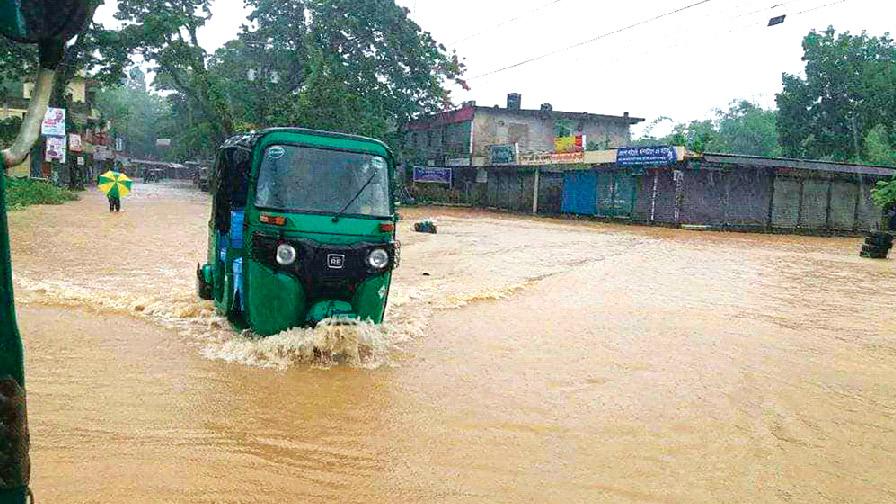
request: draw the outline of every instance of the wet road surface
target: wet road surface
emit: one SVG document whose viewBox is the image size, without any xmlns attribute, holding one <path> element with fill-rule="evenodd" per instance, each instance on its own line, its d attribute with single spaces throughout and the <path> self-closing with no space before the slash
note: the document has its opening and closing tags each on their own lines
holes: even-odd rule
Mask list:
<svg viewBox="0 0 896 504">
<path fill-rule="evenodd" d="M 27 355 L 34 491 L 41 503 L 426 502 L 895 502 L 896 486 L 896 262 L 859 259 L 860 240 L 692 232 L 520 217 L 468 210 L 406 209 L 400 228 L 404 261 L 397 273 L 387 325 L 350 335 L 294 330 L 260 342 L 232 333 L 194 293 L 195 264 L 204 260 L 209 203 L 207 195 L 170 183 L 138 186 L 120 215 L 108 214 L 105 200 L 94 191 L 65 206 L 33 208 L 11 214 L 15 280 Z M 362 346 L 367 351 L 326 362 L 314 361 L 314 346 Z M 436 218 L 439 235 L 410 233 L 414 219 Z"/>
</svg>

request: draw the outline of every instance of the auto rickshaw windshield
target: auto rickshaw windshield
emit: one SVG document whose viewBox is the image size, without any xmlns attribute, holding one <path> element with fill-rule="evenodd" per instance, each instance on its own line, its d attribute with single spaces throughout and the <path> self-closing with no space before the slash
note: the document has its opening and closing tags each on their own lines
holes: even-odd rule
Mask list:
<svg viewBox="0 0 896 504">
<path fill-rule="evenodd" d="M 258 178 L 255 204 L 258 208 L 281 211 L 352 215 L 388 218 L 391 212 L 387 163 L 383 157 L 353 152 L 286 145 L 269 146 L 265 151 Z"/>
</svg>

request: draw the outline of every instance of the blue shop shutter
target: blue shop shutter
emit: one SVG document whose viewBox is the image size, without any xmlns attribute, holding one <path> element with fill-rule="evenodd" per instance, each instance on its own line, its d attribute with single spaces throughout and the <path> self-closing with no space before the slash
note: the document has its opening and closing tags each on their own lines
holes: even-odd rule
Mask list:
<svg viewBox="0 0 896 504">
<path fill-rule="evenodd" d="M 593 171 L 569 171 L 564 174 L 562 205 L 562 213 L 585 215 L 595 215 L 597 206 L 597 173 Z"/>
</svg>

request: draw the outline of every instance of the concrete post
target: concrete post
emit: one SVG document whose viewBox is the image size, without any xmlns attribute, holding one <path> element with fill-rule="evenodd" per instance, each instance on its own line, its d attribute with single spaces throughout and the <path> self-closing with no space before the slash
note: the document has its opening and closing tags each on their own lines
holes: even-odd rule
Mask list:
<svg viewBox="0 0 896 504">
<path fill-rule="evenodd" d="M 536 167 L 534 173 L 533 196 L 533 208 L 532 213 L 538 215 L 538 203 L 540 180 L 540 167 Z"/>
<path fill-rule="evenodd" d="M 681 225 L 681 214 L 684 201 L 684 171 L 676 169 L 673 172 L 673 177 L 675 185 L 674 217 L 674 221 L 676 225 Z"/>
</svg>

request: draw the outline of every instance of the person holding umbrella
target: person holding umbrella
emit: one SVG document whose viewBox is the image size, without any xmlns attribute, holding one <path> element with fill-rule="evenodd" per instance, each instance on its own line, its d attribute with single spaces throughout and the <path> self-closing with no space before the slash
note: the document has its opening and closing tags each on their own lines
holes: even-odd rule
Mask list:
<svg viewBox="0 0 896 504">
<path fill-rule="evenodd" d="M 129 194 L 132 186 L 132 180 L 125 175 L 114 171 L 109 171 L 99 177 L 99 182 L 98 187 L 108 198 L 110 206 L 110 212 L 119 212 L 121 208 L 121 198 Z"/>
</svg>

